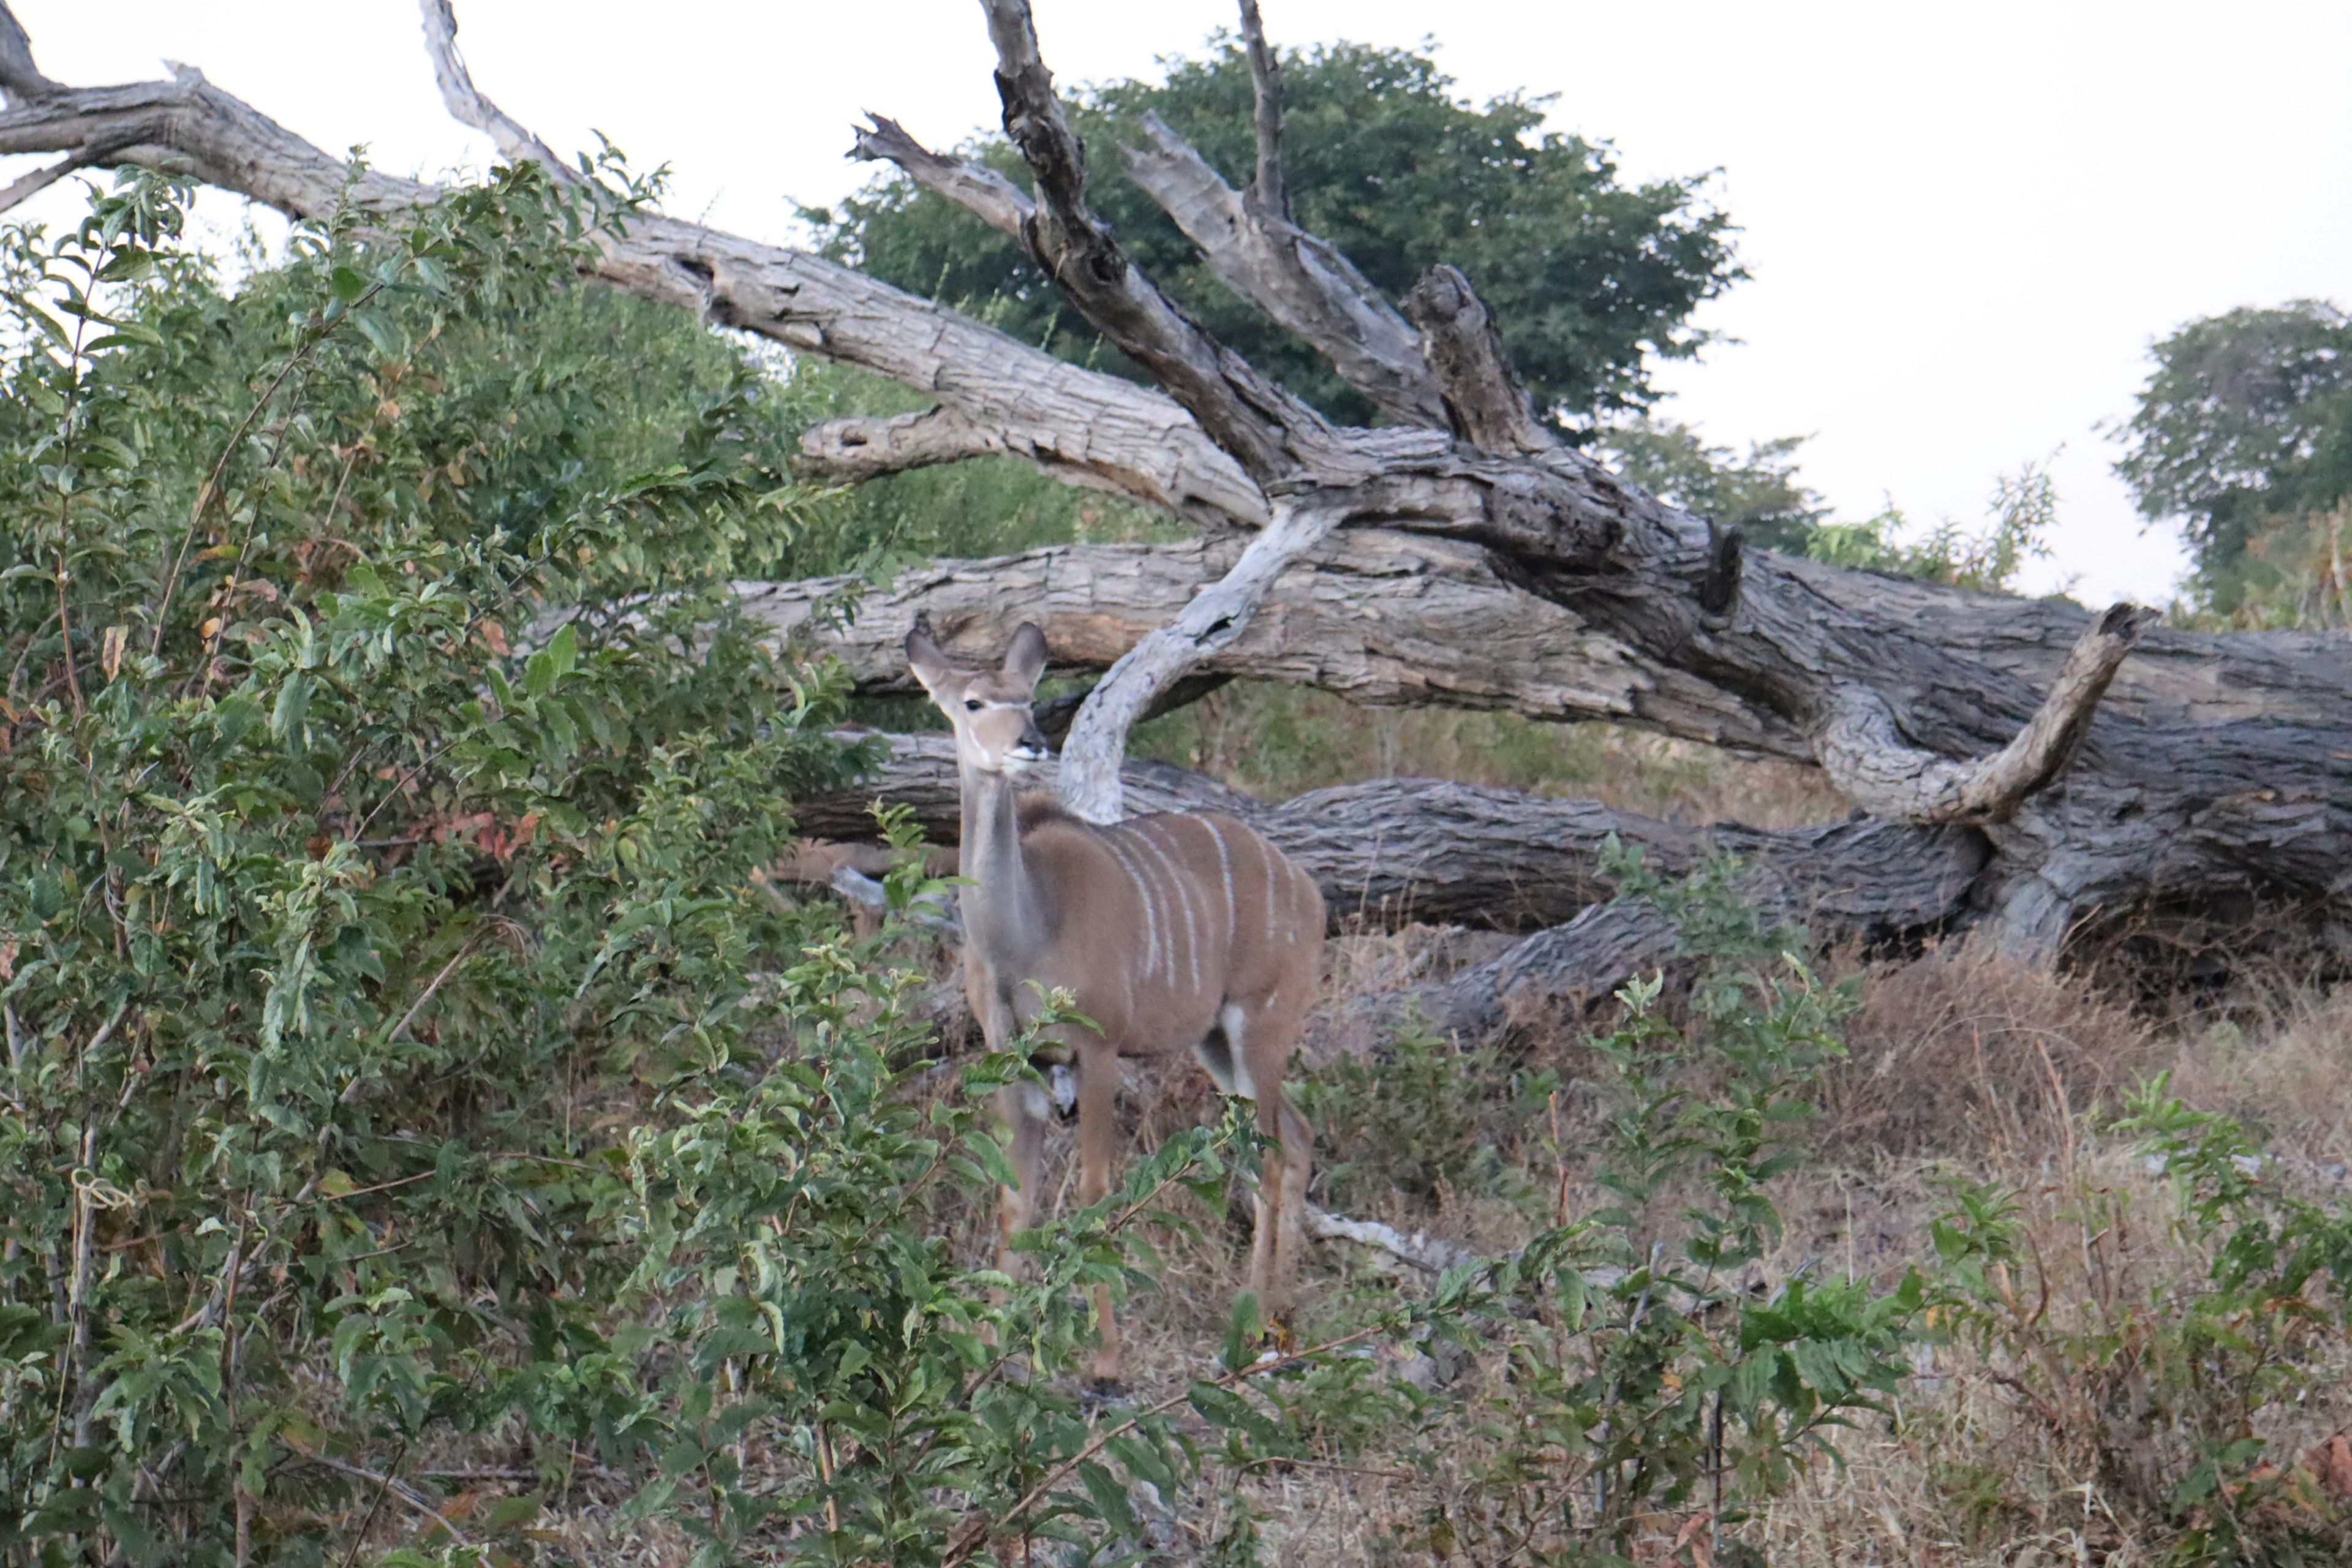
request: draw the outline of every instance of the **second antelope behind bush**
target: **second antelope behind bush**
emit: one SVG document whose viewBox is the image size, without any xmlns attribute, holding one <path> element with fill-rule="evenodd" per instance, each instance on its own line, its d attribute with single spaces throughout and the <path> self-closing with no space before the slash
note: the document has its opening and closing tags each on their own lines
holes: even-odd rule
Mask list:
<svg viewBox="0 0 2352 1568">
<path fill-rule="evenodd" d="M 1081 1201 L 1093 1203 L 1108 1192 L 1120 1058 L 1193 1051 L 1222 1090 L 1255 1099 L 1258 1128 L 1270 1143 L 1258 1196 L 1250 1284 L 1269 1314 L 1282 1307 L 1299 1246 L 1312 1135 L 1284 1101 L 1281 1075 L 1319 984 L 1326 907 L 1316 883 L 1252 828 L 1223 814 L 1161 814 L 1098 827 L 1076 818 L 1048 795 L 1020 794 L 1016 778 L 1048 754 L 1031 706 L 1047 656 L 1041 629 L 1024 623 L 997 668 L 960 669 L 919 625 L 906 640 L 911 670 L 955 727 L 961 791 L 961 906 L 968 996 L 992 1051 L 1038 1016 L 1047 991 L 1066 988 L 1094 1027 L 1055 1026 L 1052 1042 L 1078 1064 Z M 1033 1085 L 1002 1092 L 1016 1183 L 1003 1193 L 1001 1264 L 1011 1269 L 1010 1239 L 1034 1217 L 1048 1107 Z M 1119 1345 L 1106 1289 L 1097 1296 L 1103 1339 L 1095 1375 L 1117 1378 Z"/>
</svg>

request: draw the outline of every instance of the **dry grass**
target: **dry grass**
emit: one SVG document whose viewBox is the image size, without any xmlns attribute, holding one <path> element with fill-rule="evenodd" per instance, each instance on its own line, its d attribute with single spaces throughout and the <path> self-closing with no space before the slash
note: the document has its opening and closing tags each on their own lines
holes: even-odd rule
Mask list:
<svg viewBox="0 0 2352 1568">
<path fill-rule="evenodd" d="M 2352 1059 L 2352 996 L 2253 984 L 2228 1013 L 2159 1026 L 2083 978 L 2038 973 L 1966 945 L 1864 971 L 1864 1005 L 1852 1028 L 1853 1057 L 1825 1079 L 1819 1155 L 1781 1194 L 1788 1231 L 1768 1274 L 1813 1268 L 1895 1281 L 1906 1268 L 1933 1264 L 1927 1234 L 1958 1179 L 2013 1190 L 2035 1255 L 2048 1260 L 2036 1332 L 2052 1355 L 2074 1354 L 2179 1279 L 2201 1276 L 2209 1259 L 2179 1240 L 2176 1193 L 2104 1126 L 2123 1090 L 2161 1069 L 2191 1104 L 2240 1117 L 2260 1131 L 2291 1180 L 2317 1194 L 2341 1186 L 2352 1141 L 2352 1100 L 2341 1089 Z M 1890 1421 L 1869 1417 L 1837 1438 L 1837 1456 L 1729 1534 L 1775 1564 L 1931 1564 L 1951 1568 L 2093 1563 L 2127 1568 L 2163 1562 L 2168 1544 L 2135 1533 L 2147 1505 L 2078 1421 L 2055 1420 L 2018 1392 L 1999 1360 L 1956 1342 L 1925 1352 Z M 1267 1562 L 1306 1567 L 1473 1561 L 1432 1553 L 1427 1525 L 1496 1452 L 1491 1440 L 1467 1420 L 1422 1436 L 1408 1455 L 1333 1448 L 1325 1463 L 1262 1474 L 1211 1476 L 1192 1502 L 1186 1536 L 1211 1540 L 1240 1498 L 1260 1517 Z M 1198 1373 L 1240 1275 L 1242 1233 L 1232 1226 L 1186 1242 L 1175 1286 L 1136 1304 L 1133 1374 L 1147 1394 Z M 2303 1453 L 2352 1420 L 2352 1352 L 2325 1336 L 2309 1347 L 2315 1396 L 2265 1435 L 2282 1457 Z M 1447 934 L 1423 931 L 1342 944 L 1333 977 L 1342 994 L 1409 983 L 1448 962 Z M 1491 1197 L 1442 1193 L 1437 1202 L 1365 1215 L 1501 1248 L 1533 1228 L 1528 1215 Z M 1373 1258 L 1326 1250 L 1309 1284 L 1307 1314 L 1381 1276 Z M 1471 1366 L 1454 1392 L 1504 1388 L 1500 1366 Z M 1645 1562 L 1697 1562 L 1670 1550 L 1674 1521 L 1664 1521 Z M 2119 1235 L 2090 1233 L 2090 1215 L 2126 1215 Z M 1594 1206 L 1604 1195 L 1572 1181 L 1570 1208 Z"/>
<path fill-rule="evenodd" d="M 2243 1118 L 2280 1157 L 2284 1178 L 2316 1194 L 2341 1187 L 2352 1147 L 2352 992 L 2335 995 L 2285 980 L 2247 984 L 2227 1007 L 2158 1023 L 2084 979 L 2029 971 L 1960 945 L 1906 963 L 1858 967 L 1864 1002 L 1851 1028 L 1852 1057 L 1824 1079 L 1816 1159 L 1785 1180 L 1780 1200 L 1787 1228 L 1768 1276 L 1811 1268 L 1893 1281 L 1932 1258 L 1927 1237 L 1956 1179 L 2013 1190 L 2042 1278 L 2020 1282 L 2021 1308 L 2054 1366 L 2207 1262 L 2180 1238 L 2176 1193 L 2104 1124 L 2132 1082 L 2163 1069 L 2190 1103 Z M 1725 1533 L 1717 1563 L 1985 1568 L 2087 1563 L 2154 1568 L 2169 1546 L 2137 1531 L 2146 1510 L 2128 1468 L 2094 1440 L 2096 1424 L 2022 1393 L 2004 1358 L 1958 1342 L 1923 1350 L 1890 1418 L 1864 1417 L 1788 1492 Z M 1310 1461 L 1236 1473 L 1213 1467 L 1175 1510 L 1160 1562 L 1201 1563 L 1243 1506 L 1257 1518 L 1264 1563 L 1292 1568 L 1486 1563 L 1433 1550 L 1433 1521 L 1462 1521 L 1482 1505 L 1478 1481 L 1502 1449 L 1475 1396 L 1509 1394 L 1507 1368 L 1489 1356 L 1454 1368 L 1453 1415 L 1363 1444 L 1334 1432 Z M 1125 1308 L 1129 1378 L 1139 1403 L 1169 1396 L 1212 1369 L 1248 1255 L 1246 1205 L 1215 1210 L 1185 1197 L 1175 1205 L 1183 1223 L 1154 1233 L 1159 1281 Z M 1358 1215 L 1498 1250 L 1514 1247 L 1547 1218 L 1558 1171 L 1541 1152 L 1547 1127 L 1519 1124 L 1489 1132 L 1506 1163 L 1523 1164 L 1540 1198 L 1442 1187 L 1427 1199 L 1393 1198 Z M 1478 955 L 1479 943 L 1450 930 L 1423 928 L 1335 942 L 1326 1004 L 1365 1005 Z M 623 1521 L 620 1489 L 590 1475 L 544 1525 L 573 1562 L 675 1568 L 694 1544 L 667 1528 Z M 1205 1078 L 1187 1061 L 1132 1067 L 1123 1108 L 1132 1148 L 1218 1113 Z M 1295 1328 L 1308 1339 L 1396 1287 L 1377 1256 L 1331 1246 L 1312 1258 Z M 2302 1453 L 2352 1420 L 2352 1355 L 2339 1338 L 2313 1341 L 2312 1396 L 2265 1433 L 2282 1456 Z M 1661 1519 L 1638 1561 L 1700 1564 L 1704 1532 L 1672 1549 L 1683 1519 Z M 1071 1135 L 1061 1129 L 1049 1150 L 1048 1179 L 1059 1202 L 1072 1202 Z M 946 1217 L 975 1260 L 992 1244 L 988 1216 L 978 1208 Z M 1535 1042 L 1532 1065 L 1576 1066 L 1574 1041 Z M 1585 1211 L 1605 1197 L 1571 1171 L 1567 1205 Z M 2091 1411 L 2101 1371 L 2086 1362 L 2073 1372 Z"/>
<path fill-rule="evenodd" d="M 1136 731 L 1132 752 L 1197 769 L 1265 800 L 1282 800 L 1314 788 L 1392 777 L 1440 778 L 1554 796 L 1596 799 L 1622 809 L 1693 825 L 1734 820 L 1769 829 L 1836 821 L 1852 808 L 1813 766 L 1734 755 L 1713 747 L 1606 723 L 1548 724 L 1504 712 L 1361 707 L 1328 694 L 1293 688 L 1237 683 Z"/>
</svg>

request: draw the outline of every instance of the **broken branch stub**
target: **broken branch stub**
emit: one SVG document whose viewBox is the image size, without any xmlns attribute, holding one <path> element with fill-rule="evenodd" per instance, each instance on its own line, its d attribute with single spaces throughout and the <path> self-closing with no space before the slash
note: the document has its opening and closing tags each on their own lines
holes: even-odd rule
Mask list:
<svg viewBox="0 0 2352 1568">
<path fill-rule="evenodd" d="M 887 161 L 902 170 L 918 184 L 970 212 L 997 230 L 1019 241 L 1035 205 L 1030 195 L 995 170 L 974 161 L 930 152 L 892 118 L 869 112 L 867 125 L 856 128 L 851 156 L 861 161 Z"/>
<path fill-rule="evenodd" d="M 1404 310 L 1421 331 L 1425 358 L 1441 384 L 1448 425 L 1459 437 L 1484 451 L 1498 454 L 1536 454 L 1559 445 L 1535 416 L 1532 400 L 1514 371 L 1501 332 L 1465 275 L 1455 268 L 1441 264 L 1427 270 L 1405 297 Z"/>
<path fill-rule="evenodd" d="M 2073 760 L 2112 680 L 2137 640 L 2147 613 L 2126 602 L 2110 607 L 2074 646 L 2040 708 L 2015 738 L 1997 753 L 1972 761 L 1957 761 L 1912 746 L 1902 737 L 1892 708 L 1878 691 L 1855 684 L 1842 685 L 1832 694 L 1818 747 L 1820 762 L 1834 784 L 1864 809 L 1885 818 L 1925 824 L 2003 822 L 2028 799 L 2055 782 Z"/>
</svg>

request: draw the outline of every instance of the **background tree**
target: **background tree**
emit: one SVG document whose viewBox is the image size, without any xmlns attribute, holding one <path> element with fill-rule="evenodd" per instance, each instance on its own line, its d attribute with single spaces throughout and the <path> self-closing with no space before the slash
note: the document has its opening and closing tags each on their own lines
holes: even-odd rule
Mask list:
<svg viewBox="0 0 2352 1568">
<path fill-rule="evenodd" d="M 1634 185 L 1621 183 L 1609 146 L 1541 129 L 1549 99 L 1513 91 L 1477 108 L 1464 100 L 1428 52 L 1338 43 L 1281 52 L 1285 180 L 1298 226 L 1329 241 L 1392 300 L 1440 260 L 1462 268 L 1492 310 L 1538 408 L 1565 429 L 1653 401 L 1649 360 L 1695 355 L 1709 336 L 1687 323 L 1692 310 L 1740 278 L 1727 217 L 1706 200 L 1705 174 Z M 1371 423 L 1375 407 L 1316 353 L 1213 279 L 1195 247 L 1149 196 L 1123 175 L 1119 149 L 1140 142 L 1139 118 L 1155 113 L 1234 184 L 1246 183 L 1254 159 L 1251 67 L 1240 40 L 1220 33 L 1205 58 L 1171 59 L 1164 82 L 1123 79 L 1075 92 L 1070 108 L 1097 164 L 1089 194 L 1130 255 L 1211 331 L 1339 423 Z M 836 209 L 807 209 L 824 252 L 898 286 L 971 310 L 1012 335 L 1079 362 L 1133 374 L 1009 237 L 897 172 Z M 970 142 L 962 155 L 1025 180 L 1018 154 L 997 134 Z"/>
<path fill-rule="evenodd" d="M 1653 420 L 1612 427 L 1601 436 L 1601 444 L 1620 472 L 1661 498 L 1727 526 L 1739 526 L 1749 545 L 1803 555 L 1829 513 L 1823 499 L 1803 483 L 1792 458 L 1805 437 L 1791 437 L 1751 444 L 1745 458 L 1731 448 L 1708 445 L 1697 431 L 1675 420 Z"/>
<path fill-rule="evenodd" d="M 2154 346 L 2157 368 L 2138 395 L 2137 411 L 2121 433 L 2129 449 L 2116 466 L 2150 521 L 2181 520 L 2195 557 L 2198 590 L 2214 608 L 2227 615 L 2277 589 L 2306 563 L 2315 521 L 2352 494 L 2352 318 L 2330 302 L 2302 300 L 2276 309 L 2243 309 L 2191 322 Z"/>
</svg>

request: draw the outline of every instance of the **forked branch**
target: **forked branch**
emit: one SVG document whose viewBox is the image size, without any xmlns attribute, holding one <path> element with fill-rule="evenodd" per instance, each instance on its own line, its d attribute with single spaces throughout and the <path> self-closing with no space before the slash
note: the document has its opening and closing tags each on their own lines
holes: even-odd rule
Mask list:
<svg viewBox="0 0 2352 1568">
<path fill-rule="evenodd" d="M 1024 224 L 1024 237 L 1034 258 L 1097 330 L 1148 371 L 1260 485 L 1295 478 L 1311 467 L 1297 448 L 1328 441 L 1330 432 L 1318 415 L 1209 335 L 1134 267 L 1087 200 L 1084 143 L 1070 126 L 1039 49 L 1028 0 L 983 0 L 988 25 L 998 59 L 995 75 L 1005 131 L 1034 175 L 1037 205 Z"/>
<path fill-rule="evenodd" d="M 1892 710 L 1878 691 L 1850 683 L 1835 690 L 1818 745 L 1820 762 L 1834 784 L 1858 805 L 1878 817 L 1925 824 L 2001 822 L 2012 816 L 2026 799 L 2049 786 L 2064 772 L 2081 744 L 2101 699 L 2138 637 L 2147 612 L 2126 602 L 2110 607 L 2074 645 L 2041 707 L 2016 737 L 1997 753 L 1972 761 L 1957 761 L 1911 746 L 1901 734 Z"/>
<path fill-rule="evenodd" d="M 1444 428 L 1446 421 L 1440 386 L 1425 361 L 1414 329 L 1334 246 L 1299 227 L 1291 218 L 1280 146 L 1282 121 L 1279 59 L 1267 42 L 1255 0 L 1241 0 L 1243 36 L 1253 78 L 1256 161 L 1255 176 L 1246 191 L 1235 193 L 1210 163 L 1155 114 L 1147 112 L 1139 122 L 1150 145 L 1127 149 L 1130 176 L 1198 247 L 1213 275 L 1329 361 L 1341 376 L 1385 410 L 1411 423 Z"/>
<path fill-rule="evenodd" d="M 1213 276 L 1324 356 L 1344 379 L 1385 409 L 1410 423 L 1444 427 L 1443 396 L 1412 327 L 1337 248 L 1294 225 L 1286 215 L 1252 193 L 1236 193 L 1208 163 L 1155 114 L 1147 113 L 1138 121 L 1148 145 L 1126 149 L 1130 176 L 1196 245 Z"/>
</svg>

